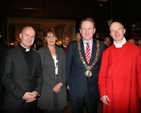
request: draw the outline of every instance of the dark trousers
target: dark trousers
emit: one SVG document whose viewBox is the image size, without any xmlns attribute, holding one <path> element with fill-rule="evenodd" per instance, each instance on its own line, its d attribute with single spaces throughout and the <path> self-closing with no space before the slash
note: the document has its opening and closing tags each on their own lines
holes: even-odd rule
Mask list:
<svg viewBox="0 0 141 113">
<path fill-rule="evenodd" d="M 4 90 L 4 86 L 0 83 L 0 113 L 4 112 L 3 111 L 2 109 L 4 97 L 4 92 L 5 94 Z"/>
<path fill-rule="evenodd" d="M 4 113 L 38 113 L 38 111 L 37 107 L 33 106 L 35 107 L 27 107 L 26 109 L 18 111 L 11 111 L 5 110 Z"/>
<path fill-rule="evenodd" d="M 79 98 L 75 96 L 70 94 L 71 100 L 72 113 L 83 113 L 84 111 L 84 106 L 86 106 L 87 113 L 97 113 L 98 109 L 99 102 L 99 98 L 96 98 L 90 99 L 87 92 L 86 92 L 84 96 L 85 97 Z"/>
<path fill-rule="evenodd" d="M 4 111 L 4 113 L 38 113 L 37 110 L 33 110 L 27 109 L 28 110 L 16 111 Z"/>
<path fill-rule="evenodd" d="M 43 113 L 64 113 L 64 110 L 52 110 L 54 111 L 47 110 L 43 110 Z"/>
</svg>

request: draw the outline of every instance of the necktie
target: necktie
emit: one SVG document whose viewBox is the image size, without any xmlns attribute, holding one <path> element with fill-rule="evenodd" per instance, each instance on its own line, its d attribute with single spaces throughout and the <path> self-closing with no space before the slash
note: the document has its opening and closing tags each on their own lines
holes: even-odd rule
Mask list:
<svg viewBox="0 0 141 113">
<path fill-rule="evenodd" d="M 85 55 L 87 63 L 91 62 L 90 61 L 90 46 L 88 42 L 85 44 L 87 44 L 86 47 Z"/>
</svg>

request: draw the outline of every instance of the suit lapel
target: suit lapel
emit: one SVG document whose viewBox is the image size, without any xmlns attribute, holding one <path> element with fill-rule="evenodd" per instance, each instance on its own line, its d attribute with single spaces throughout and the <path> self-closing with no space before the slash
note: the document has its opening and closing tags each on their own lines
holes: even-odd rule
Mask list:
<svg viewBox="0 0 141 113">
<path fill-rule="evenodd" d="M 31 78 L 34 74 L 35 68 L 33 68 L 37 65 L 35 63 L 37 59 L 35 57 L 37 56 L 34 55 L 33 50 L 31 50 L 32 56 L 32 61 L 33 59 L 32 63 L 33 62 L 32 67 L 32 71 Z"/>
<path fill-rule="evenodd" d="M 84 46 L 82 38 L 80 41 L 81 45 L 81 52 L 84 59 L 86 62 L 85 53 Z"/>
<path fill-rule="evenodd" d="M 48 59 L 50 59 L 50 62 L 51 60 L 53 67 L 54 65 L 54 61 L 51 54 L 49 49 L 47 45 L 45 52 L 46 50 L 45 57 L 46 55 Z M 48 60 L 46 60 L 48 64 L 49 60 Z M 48 58 L 48 57 L 49 57 L 50 58 Z"/>
<path fill-rule="evenodd" d="M 23 67 L 28 74 L 29 74 L 28 68 L 23 54 L 21 49 L 18 45 L 16 48 L 18 58 L 21 60 L 18 60 L 22 63 L 20 64 L 24 66 Z"/>
<path fill-rule="evenodd" d="M 90 64 L 92 64 L 95 58 L 96 52 L 96 47 L 97 49 L 95 39 L 93 39 L 92 50 L 91 59 L 90 60 Z"/>
<path fill-rule="evenodd" d="M 50 64 L 51 68 L 50 66 L 50 69 L 53 69 L 54 72 L 52 73 L 55 74 L 54 65 L 54 61 L 49 49 L 47 45 L 45 49 L 44 47 L 45 51 L 45 62 L 43 63 L 48 64 Z M 48 76 L 50 76 L 54 78 L 54 76 L 50 75 Z"/>
<path fill-rule="evenodd" d="M 47 73 L 49 73 L 47 75 L 48 77 L 45 77 L 45 79 L 49 77 L 50 78 L 49 79 L 53 80 L 53 83 L 51 84 L 56 84 L 57 83 L 55 77 L 55 69 L 54 60 L 48 47 L 48 45 L 45 49 L 44 47 L 45 54 L 44 52 L 45 57 L 43 58 L 45 59 L 44 66 L 45 64 L 48 68 L 48 69 L 43 70 Z M 58 50 L 59 46 L 58 49 L 56 46 L 56 52 L 58 53 L 55 53 L 59 56 L 56 56 L 60 58 L 59 51 Z M 59 74 L 59 70 L 58 68 L 58 72 Z M 49 71 L 47 70 L 49 69 Z M 59 59 L 59 61 L 60 61 L 60 60 Z M 58 78 L 57 77 L 57 79 L 58 79 Z M 47 72 L 47 71 L 48 71 L 48 72 Z"/>
</svg>

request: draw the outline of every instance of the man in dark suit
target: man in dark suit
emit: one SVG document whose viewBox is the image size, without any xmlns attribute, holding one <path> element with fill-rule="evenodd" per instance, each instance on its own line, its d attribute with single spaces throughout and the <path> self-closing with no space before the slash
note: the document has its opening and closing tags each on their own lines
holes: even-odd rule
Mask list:
<svg viewBox="0 0 141 113">
<path fill-rule="evenodd" d="M 36 111 L 37 97 L 40 95 L 42 83 L 42 70 L 40 56 L 39 54 L 30 48 L 34 41 L 35 37 L 35 32 L 33 28 L 29 26 L 27 26 L 23 28 L 21 33 L 19 35 L 21 42 L 18 46 L 9 50 L 5 53 L 4 58 L 2 62 L 2 82 L 6 89 L 6 93 L 5 95 L 3 108 L 5 111 L 5 113 L 36 113 Z"/>
<path fill-rule="evenodd" d="M 0 30 L 0 70 L 1 68 L 1 63 L 4 52 L 8 49 L 8 45 L 2 40 L 2 35 Z M 0 113 L 2 113 L 2 108 L 4 95 L 4 88 L 1 82 L 1 71 L 0 73 Z"/>
<path fill-rule="evenodd" d="M 98 75 L 100 67 L 101 57 L 103 51 L 106 47 L 104 43 L 94 39 L 93 36 L 95 33 L 96 29 L 94 20 L 90 18 L 85 18 L 87 19 L 82 20 L 80 26 L 80 32 L 82 36 L 82 40 L 81 38 L 80 40 L 71 42 L 69 46 L 67 58 L 66 62 L 67 62 L 66 68 L 67 78 L 67 87 L 69 90 L 70 95 L 71 99 L 72 112 L 75 113 L 83 113 L 84 107 L 85 106 L 86 106 L 87 112 L 90 113 L 97 113 L 97 109 L 99 104 L 99 100 L 98 83 Z M 86 42 L 89 43 L 89 47 L 88 51 L 86 48 L 87 46 Z M 87 51 L 87 55 L 84 54 Z M 88 55 L 89 53 L 89 56 L 87 56 Z"/>
</svg>

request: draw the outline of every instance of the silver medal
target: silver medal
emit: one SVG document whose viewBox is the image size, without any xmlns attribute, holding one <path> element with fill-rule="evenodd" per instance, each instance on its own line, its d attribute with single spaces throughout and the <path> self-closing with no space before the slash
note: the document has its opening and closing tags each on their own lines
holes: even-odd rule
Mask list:
<svg viewBox="0 0 141 113">
<path fill-rule="evenodd" d="M 85 75 L 88 77 L 92 76 L 92 72 L 90 70 L 86 70 Z"/>
</svg>

